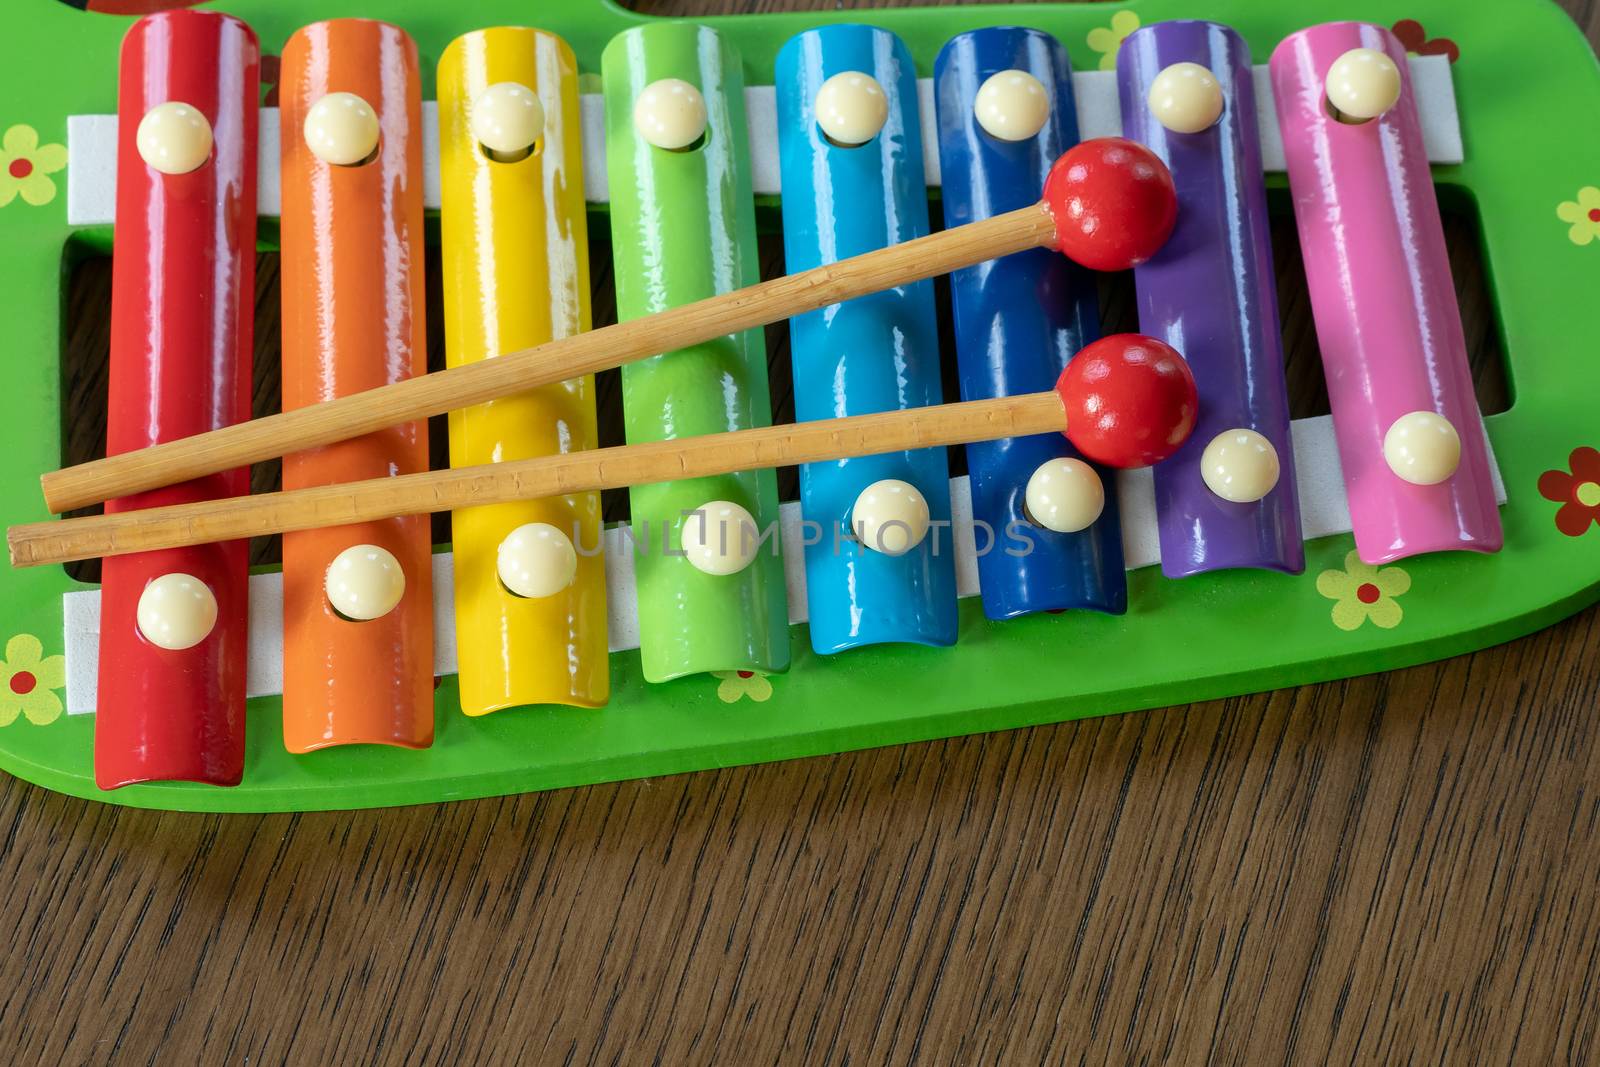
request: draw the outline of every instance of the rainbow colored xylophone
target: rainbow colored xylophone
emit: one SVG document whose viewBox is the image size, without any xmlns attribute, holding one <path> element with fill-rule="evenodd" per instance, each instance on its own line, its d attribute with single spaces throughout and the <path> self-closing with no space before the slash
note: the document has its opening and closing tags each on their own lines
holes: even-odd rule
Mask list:
<svg viewBox="0 0 1600 1067">
<path fill-rule="evenodd" d="M 1463 58 L 1413 57 L 1384 24 L 1283 25 L 1284 13 L 1218 2 L 1200 23 L 1146 0 L 1137 30 L 1101 6 L 877 13 L 870 27 L 809 15 L 666 24 L 590 3 L 551 8 L 540 31 L 460 26 L 421 3 L 367 2 L 353 21 L 250 0 L 131 23 L 28 0 L 0 86 L 30 133 L 6 132 L 5 278 L 22 345 L 60 350 L 60 261 L 114 249 L 111 453 L 239 422 L 248 415 L 252 247 L 282 246 L 285 408 L 301 407 L 421 373 L 424 212 L 438 206 L 448 363 L 463 366 L 588 329 L 588 206 L 608 211 L 620 316 L 633 319 L 754 283 L 757 206 L 778 191 L 789 271 L 825 265 L 929 233 L 927 187 L 937 185 L 947 228 L 996 219 L 1034 204 L 1057 157 L 1082 137 L 1122 134 L 1160 156 L 1177 188 L 1177 227 L 1136 273 L 1141 329 L 1184 353 L 1199 378 L 1198 428 L 1152 475 L 1085 464 L 1058 433 L 971 443 L 968 478 L 951 481 L 941 448 L 913 448 L 806 464 L 798 504 L 780 504 L 770 472 L 730 473 L 633 487 L 630 527 L 601 531 L 595 492 L 457 508 L 451 552 L 429 551 L 426 520 L 404 514 L 285 535 L 283 572 L 246 576 L 242 541 L 108 557 L 99 589 L 44 566 L 4 574 L 14 613 L 0 699 L 0 766 L 53 788 L 128 804 L 218 810 L 346 807 L 492 794 L 1000 728 L 1398 666 L 1534 630 L 1596 598 L 1600 504 L 1596 367 L 1577 350 L 1600 232 L 1600 148 L 1575 135 L 1600 96 L 1593 54 L 1554 8 L 1530 4 L 1515 43 L 1486 18 L 1420 4 L 1404 13 L 1449 30 Z M 1099 332 L 1087 271 L 1040 248 L 961 268 L 950 282 L 963 399 L 1041 394 Z M 920 280 L 793 318 L 796 414 L 803 422 L 940 402 L 932 283 Z M 759 333 L 745 329 L 623 368 L 628 442 L 657 442 L 761 425 L 771 420 Z M 462 467 L 594 448 L 592 379 L 583 377 L 451 413 L 450 460 Z M 1435 183 L 1476 201 L 1516 404 L 1479 420 L 1436 205 Z M 1272 167 L 1286 167 L 1334 414 L 1289 422 L 1267 229 Z M 55 364 L 32 355 L 7 398 L 15 422 L 41 428 L 4 455 L 11 521 L 45 519 L 33 478 L 56 467 L 64 409 Z M 286 489 L 424 470 L 426 427 L 413 422 L 289 457 Z M 227 472 L 113 501 L 110 511 L 238 495 L 242 476 Z M 64 45 L 109 70 L 124 35 L 117 123 L 108 88 L 44 62 Z M 733 552 L 710 529 L 709 504 L 776 534 L 767 551 Z M 277 109 L 260 111 L 258 36 L 281 51 Z M 1510 84 L 1502 73 L 1534 41 L 1540 70 Z M 522 16 L 493 2 L 469 13 L 478 27 Z M 1095 71 L 1090 29 L 1116 70 Z"/>
</svg>

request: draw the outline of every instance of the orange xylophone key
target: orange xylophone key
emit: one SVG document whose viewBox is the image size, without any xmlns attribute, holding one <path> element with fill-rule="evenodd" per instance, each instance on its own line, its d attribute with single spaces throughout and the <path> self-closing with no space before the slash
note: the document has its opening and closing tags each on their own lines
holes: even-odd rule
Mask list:
<svg viewBox="0 0 1600 1067">
<path fill-rule="evenodd" d="M 422 282 L 423 218 L 419 80 L 415 44 L 401 29 L 373 20 L 338 19 L 307 26 L 292 37 L 282 53 L 281 133 L 283 344 L 283 400 L 286 411 L 425 373 Z M 291 752 L 359 742 L 425 748 L 433 741 L 431 549 L 427 517 L 409 516 L 284 536 L 284 741 Z M 296 488 L 423 471 L 428 467 L 426 422 L 414 422 L 284 458 L 284 487 Z M 349 549 L 355 553 L 334 584 L 339 611 L 324 585 L 331 565 Z M 398 566 L 404 588 L 382 585 Z M 366 610 L 371 595 L 383 601 Z"/>
</svg>

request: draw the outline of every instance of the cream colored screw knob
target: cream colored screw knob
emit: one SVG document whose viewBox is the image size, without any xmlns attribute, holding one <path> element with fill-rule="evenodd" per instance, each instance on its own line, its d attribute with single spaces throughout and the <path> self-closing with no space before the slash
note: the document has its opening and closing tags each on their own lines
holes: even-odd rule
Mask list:
<svg viewBox="0 0 1600 1067">
<path fill-rule="evenodd" d="M 1201 475 L 1207 486 L 1220 498 L 1237 503 L 1258 502 L 1275 487 L 1280 477 L 1280 461 L 1273 443 L 1255 430 L 1236 428 L 1219 433 L 1204 449 L 1201 459 Z"/>
<path fill-rule="evenodd" d="M 814 105 L 817 125 L 833 143 L 843 146 L 854 146 L 866 143 L 880 132 L 888 117 L 888 102 L 882 86 L 870 75 L 853 71 L 837 74 L 827 79 L 818 90 Z"/>
<path fill-rule="evenodd" d="M 1327 98 L 1335 111 L 1348 118 L 1364 121 L 1377 117 L 1392 108 L 1398 100 L 1401 92 L 1401 75 L 1394 61 L 1384 52 L 1367 48 L 1355 48 L 1344 53 L 1330 66 L 1325 83 Z"/>
<path fill-rule="evenodd" d="M 187 173 L 200 168 L 209 158 L 213 144 L 213 134 L 210 124 L 201 112 L 188 104 L 172 101 L 156 105 L 145 114 L 136 131 L 136 147 L 144 162 L 157 171 L 171 175 Z"/>
<path fill-rule="evenodd" d="M 1102 513 L 1105 502 L 1104 486 L 1097 472 L 1081 459 L 1060 457 L 1042 463 L 1030 477 L 1025 490 L 1025 502 L 1029 516 L 1041 527 L 1060 533 L 1078 532 L 1091 526 Z"/>
<path fill-rule="evenodd" d="M 925 498 L 909 483 L 896 479 L 885 479 L 871 484 L 860 493 L 852 508 L 851 525 L 857 539 L 863 546 L 890 556 L 900 556 L 914 549 L 926 537 L 931 521 L 930 510 Z"/>
<path fill-rule="evenodd" d="M 668 78 L 648 84 L 635 101 L 633 118 L 636 129 L 647 143 L 665 150 L 680 150 L 691 146 L 704 134 L 707 124 L 707 108 L 701 92 L 693 85 L 680 79 Z"/>
<path fill-rule="evenodd" d="M 304 122 L 304 136 L 308 146 L 318 158 L 332 165 L 349 166 L 361 163 L 373 154 L 379 143 L 380 129 L 378 117 L 370 105 L 358 95 L 346 92 L 335 92 L 324 96 L 311 107 Z"/>
<path fill-rule="evenodd" d="M 406 581 L 403 569 L 394 555 L 382 547 L 369 544 L 356 544 L 342 551 L 334 558 L 326 573 L 325 590 L 329 602 L 338 613 L 350 619 L 361 621 L 374 620 L 387 614 L 397 606 L 404 594 Z"/>
<path fill-rule="evenodd" d="M 162 575 L 151 581 L 142 592 L 136 607 L 136 625 L 146 640 L 159 647 L 170 650 L 183 650 L 197 645 L 212 632 L 218 617 L 218 607 L 214 594 L 202 580 L 189 574 L 176 572 Z"/>
<path fill-rule="evenodd" d="M 1146 98 L 1150 112 L 1164 127 L 1176 133 L 1193 134 L 1210 128 L 1221 115 L 1224 102 L 1221 86 L 1211 71 L 1203 65 L 1192 62 L 1181 62 L 1164 67 L 1152 81 Z"/>
<path fill-rule="evenodd" d="M 1384 457 L 1391 470 L 1402 479 L 1415 485 L 1433 485 L 1444 481 L 1454 474 L 1459 464 L 1461 445 L 1458 433 L 1449 420 L 1431 411 L 1415 411 L 1402 416 L 1393 423 L 1385 435 L 1383 446 Z"/>
<path fill-rule="evenodd" d="M 987 78 L 979 88 L 974 101 L 975 116 L 980 126 L 989 134 L 997 139 L 1016 142 L 1026 140 L 1038 134 L 1048 120 L 1050 112 L 1049 95 L 1042 83 L 1029 72 L 1013 69 L 999 72 Z"/>
<path fill-rule="evenodd" d="M 511 593 L 524 598 L 539 598 L 551 596 L 569 587 L 576 577 L 578 562 L 576 551 L 569 537 L 555 526 L 541 522 L 533 522 L 517 527 L 501 543 L 498 549 L 497 569 L 500 580 Z"/>
<path fill-rule="evenodd" d="M 719 576 L 735 574 L 747 567 L 757 554 L 760 533 L 750 512 L 739 504 L 728 501 L 717 500 L 708 502 L 686 517 L 681 540 L 682 549 L 690 563 L 704 573 Z"/>
<path fill-rule="evenodd" d="M 488 86 L 473 102 L 470 119 L 472 133 L 478 142 L 493 155 L 504 157 L 521 157 L 535 146 L 544 130 L 545 116 L 543 105 L 532 89 L 517 82 L 501 82 Z"/>
</svg>

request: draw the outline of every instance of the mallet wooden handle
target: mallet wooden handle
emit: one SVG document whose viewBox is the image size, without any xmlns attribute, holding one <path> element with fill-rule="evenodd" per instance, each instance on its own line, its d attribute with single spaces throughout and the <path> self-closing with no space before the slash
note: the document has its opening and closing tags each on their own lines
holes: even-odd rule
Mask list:
<svg viewBox="0 0 1600 1067">
<path fill-rule="evenodd" d="M 343 525 L 383 518 L 740 471 L 1065 430 L 1066 419 L 1061 398 L 1054 391 L 1018 396 L 771 427 L 291 491 L 16 526 L 8 532 L 11 563 L 20 567 L 244 538 L 276 532 Z"/>
<path fill-rule="evenodd" d="M 626 322 L 334 400 L 45 474 L 40 480 L 49 510 L 59 512 L 323 445 L 676 350 L 874 292 L 914 282 L 1019 251 L 1055 244 L 1056 224 L 1043 203 Z"/>
</svg>

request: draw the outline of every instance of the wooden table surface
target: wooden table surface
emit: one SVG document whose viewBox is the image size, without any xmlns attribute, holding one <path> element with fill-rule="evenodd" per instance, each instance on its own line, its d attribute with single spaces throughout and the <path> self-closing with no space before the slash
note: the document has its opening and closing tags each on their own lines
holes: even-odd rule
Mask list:
<svg viewBox="0 0 1600 1067">
<path fill-rule="evenodd" d="M 155 814 L 66 798 L 5 778 L 0 789 L 0 1045 L 19 1063 L 363 1062 L 760 1063 L 1306 1062 L 1583 1062 L 1597 1057 L 1600 999 L 1600 613 L 1593 609 L 1532 637 L 1470 656 L 1390 674 L 1105 719 L 825 758 L 483 801 L 371 812 L 256 817 Z M 1456 264 L 1475 352 L 1496 342 L 1474 263 Z M 822 6 L 804 1 L 670 0 L 651 9 L 675 13 Z M 1308 316 L 1290 287 L 1284 305 L 1291 352 L 1310 346 Z M 1600 7 L 1571 0 L 1565 5 L 1596 40 Z M 76 307 L 104 301 L 104 270 L 73 295 Z"/>
</svg>

